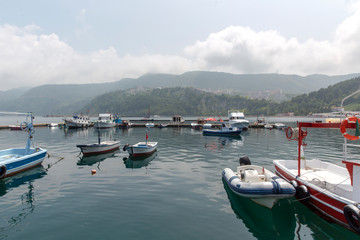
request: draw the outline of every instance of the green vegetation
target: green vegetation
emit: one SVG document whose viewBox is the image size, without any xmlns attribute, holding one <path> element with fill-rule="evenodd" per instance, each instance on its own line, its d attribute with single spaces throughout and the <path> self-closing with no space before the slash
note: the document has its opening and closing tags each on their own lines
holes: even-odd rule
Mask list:
<svg viewBox="0 0 360 240">
<path fill-rule="evenodd" d="M 86 106 L 79 111 L 82 112 L 90 111 L 90 114 L 96 114 L 102 112 L 109 112 L 118 113 L 124 116 L 146 116 L 150 107 L 151 114 L 170 116 L 177 114 L 187 116 L 227 115 L 228 109 L 236 109 L 241 110 L 247 115 L 274 115 L 280 113 L 294 112 L 297 115 L 306 115 L 310 113 L 315 113 L 330 112 L 331 107 L 340 106 L 341 100 L 348 95 L 360 88 L 360 77 L 336 84 L 327 88 L 323 88 L 318 91 L 300 95 L 293 98 L 289 101 L 278 103 L 271 101 L 251 99 L 237 95 L 215 94 L 188 87 L 186 88 L 179 87 L 158 89 L 126 90 L 121 90 L 102 95 L 94 99 Z M 346 110 L 359 110 L 360 102 L 360 96 L 354 96 L 346 101 Z"/>
</svg>

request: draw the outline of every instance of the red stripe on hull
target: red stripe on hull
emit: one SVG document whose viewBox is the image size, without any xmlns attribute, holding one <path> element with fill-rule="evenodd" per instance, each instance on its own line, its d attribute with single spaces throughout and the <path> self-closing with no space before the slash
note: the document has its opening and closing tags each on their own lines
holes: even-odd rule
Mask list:
<svg viewBox="0 0 360 240">
<path fill-rule="evenodd" d="M 144 153 L 133 153 L 131 156 L 135 157 L 144 156 L 150 155 L 154 153 L 156 150 L 155 148 L 153 151 Z"/>
<path fill-rule="evenodd" d="M 88 153 L 83 152 L 83 154 L 84 156 L 101 154 L 117 150 L 118 148 L 119 150 L 119 146 L 117 147 L 102 151 L 90 152 L 86 152 Z"/>
</svg>

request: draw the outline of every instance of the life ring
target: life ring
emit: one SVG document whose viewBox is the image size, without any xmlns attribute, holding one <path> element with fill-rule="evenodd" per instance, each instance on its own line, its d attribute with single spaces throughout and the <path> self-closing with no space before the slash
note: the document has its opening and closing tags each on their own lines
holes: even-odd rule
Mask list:
<svg viewBox="0 0 360 240">
<path fill-rule="evenodd" d="M 348 118 L 343 120 L 341 123 L 340 128 L 340 130 L 342 134 L 346 139 L 351 140 L 358 140 L 359 138 L 359 136 L 356 136 L 348 134 L 346 130 L 346 125 L 350 122 L 354 122 L 358 121 L 360 122 L 358 118 L 354 116 L 352 116 Z"/>
<path fill-rule="evenodd" d="M 5 165 L 0 165 L 0 178 L 3 178 L 5 175 L 7 171 L 7 169 Z"/>
<path fill-rule="evenodd" d="M 22 122 L 20 125 L 20 129 L 22 130 L 26 130 L 27 128 L 27 123 L 26 122 Z"/>
<path fill-rule="evenodd" d="M 287 127 L 286 131 L 285 131 L 287 139 L 290 140 L 292 139 L 293 134 L 293 130 L 290 126 L 288 127 Z"/>
<path fill-rule="evenodd" d="M 355 232 L 360 233 L 360 209 L 353 205 L 349 204 L 344 207 L 344 215 L 349 225 Z"/>
</svg>

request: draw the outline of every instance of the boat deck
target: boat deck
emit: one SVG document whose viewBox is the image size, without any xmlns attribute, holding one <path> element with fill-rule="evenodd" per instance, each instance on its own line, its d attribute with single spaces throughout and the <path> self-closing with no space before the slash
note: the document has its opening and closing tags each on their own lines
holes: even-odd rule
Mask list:
<svg viewBox="0 0 360 240">
<path fill-rule="evenodd" d="M 334 172 L 322 169 L 318 169 L 306 168 L 301 170 L 300 178 L 306 181 L 319 187 L 327 190 L 340 196 L 350 199 L 352 199 L 352 194 L 353 188 L 351 184 L 350 176 L 346 176 L 334 173 Z M 292 174 L 297 175 L 297 170 L 293 169 L 295 170 L 291 170 Z"/>
<path fill-rule="evenodd" d="M 0 162 L 3 161 L 11 159 L 19 158 L 23 156 L 22 155 L 16 154 L 6 154 L 8 155 L 4 155 L 0 156 Z"/>
</svg>

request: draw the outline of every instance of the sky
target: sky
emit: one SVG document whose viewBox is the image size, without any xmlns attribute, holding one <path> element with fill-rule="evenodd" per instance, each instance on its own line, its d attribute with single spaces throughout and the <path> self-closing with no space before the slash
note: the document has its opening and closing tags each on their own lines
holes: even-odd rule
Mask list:
<svg viewBox="0 0 360 240">
<path fill-rule="evenodd" d="M 354 0 L 214 0 L 101 0 L 50 0 L 0 0 L 0 90 L 7 90 L 20 87 L 32 87 L 45 84 L 74 84 L 111 82 L 126 78 L 137 78 L 146 74 L 159 73 L 180 74 L 190 71 L 211 71 L 244 74 L 270 73 L 307 75 L 316 74 L 336 75 L 360 72 L 360 1 Z"/>
</svg>

